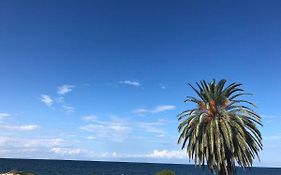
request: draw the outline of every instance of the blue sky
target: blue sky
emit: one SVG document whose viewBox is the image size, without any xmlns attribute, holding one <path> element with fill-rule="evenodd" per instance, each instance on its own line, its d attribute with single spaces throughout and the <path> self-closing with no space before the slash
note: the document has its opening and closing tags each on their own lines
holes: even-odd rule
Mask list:
<svg viewBox="0 0 281 175">
<path fill-rule="evenodd" d="M 0 1 L 0 77 L 1 81 L 0 92 L 0 157 L 43 158 L 156 162 L 181 163 L 190 163 L 177 144 L 177 122 L 176 115 L 188 107 L 183 101 L 187 95 L 195 95 L 186 83 L 194 83 L 202 79 L 208 80 L 225 78 L 230 82 L 241 82 L 245 90 L 255 95 L 249 99 L 257 103 L 257 112 L 263 116 L 264 127 L 261 128 L 264 139 L 264 149 L 261 153 L 261 162 L 257 162 L 255 166 L 281 166 L 281 160 L 275 155 L 281 155 L 281 130 L 279 124 L 281 120 L 280 102 L 281 94 L 280 68 L 281 40 L 280 1 L 219 1 L 215 2 L 201 1 L 112 1 L 9 1 Z"/>
</svg>

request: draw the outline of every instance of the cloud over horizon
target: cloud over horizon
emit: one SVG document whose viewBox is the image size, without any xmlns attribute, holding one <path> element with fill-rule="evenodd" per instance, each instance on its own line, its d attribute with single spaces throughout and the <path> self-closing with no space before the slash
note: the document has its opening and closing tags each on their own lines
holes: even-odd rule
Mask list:
<svg viewBox="0 0 281 175">
<path fill-rule="evenodd" d="M 79 154 L 81 153 L 81 149 L 77 148 L 70 148 L 58 147 L 54 147 L 50 149 L 50 153 L 51 152 L 62 155 L 68 155 Z"/>
<path fill-rule="evenodd" d="M 186 153 L 184 151 L 180 150 L 162 150 L 155 149 L 152 153 L 144 155 L 147 157 L 152 158 L 156 158 L 173 159 L 186 159 L 188 158 Z"/>
</svg>

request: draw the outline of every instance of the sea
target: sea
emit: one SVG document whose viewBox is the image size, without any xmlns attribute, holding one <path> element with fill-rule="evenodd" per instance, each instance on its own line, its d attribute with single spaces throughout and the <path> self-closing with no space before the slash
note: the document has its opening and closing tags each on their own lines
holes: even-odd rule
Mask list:
<svg viewBox="0 0 281 175">
<path fill-rule="evenodd" d="M 0 158 L 0 172 L 7 172 L 13 170 L 31 172 L 37 175 L 154 175 L 158 172 L 164 169 L 168 169 L 174 171 L 178 175 L 212 175 L 207 168 L 203 169 L 199 167 L 195 167 L 194 165 L 174 164 L 145 163 L 114 162 L 92 161 L 85 161 L 63 160 L 24 159 L 12 159 Z M 238 167 L 238 175 L 281 175 L 281 168 L 261 168 L 255 167 L 248 170 L 243 170 Z"/>
</svg>

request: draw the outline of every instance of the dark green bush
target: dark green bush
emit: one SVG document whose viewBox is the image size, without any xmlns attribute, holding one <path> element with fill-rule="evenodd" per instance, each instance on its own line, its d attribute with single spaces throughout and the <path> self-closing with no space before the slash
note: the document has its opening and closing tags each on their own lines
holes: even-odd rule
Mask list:
<svg viewBox="0 0 281 175">
<path fill-rule="evenodd" d="M 175 175 L 175 171 L 174 173 L 173 171 L 164 169 L 164 170 L 158 172 L 154 175 Z"/>
</svg>

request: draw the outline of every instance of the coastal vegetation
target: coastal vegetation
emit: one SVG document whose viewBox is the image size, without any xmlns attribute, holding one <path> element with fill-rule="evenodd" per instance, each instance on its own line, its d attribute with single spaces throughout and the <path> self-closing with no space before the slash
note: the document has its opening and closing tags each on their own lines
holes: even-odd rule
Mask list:
<svg viewBox="0 0 281 175">
<path fill-rule="evenodd" d="M 34 173 L 21 171 L 13 170 L 12 171 L 5 173 L 0 173 L 0 175 L 36 175 Z"/>
<path fill-rule="evenodd" d="M 165 169 L 163 170 L 158 172 L 154 175 L 175 175 L 175 172 L 174 172 L 170 170 Z"/>
<path fill-rule="evenodd" d="M 177 116 L 180 123 L 178 127 L 179 134 L 178 144 L 182 144 L 182 149 L 186 149 L 189 159 L 193 159 L 196 165 L 202 165 L 207 164 L 212 173 L 217 172 L 218 175 L 225 175 L 236 174 L 235 162 L 243 168 L 251 167 L 255 157 L 259 157 L 258 153 L 262 148 L 262 136 L 257 126 L 258 125 L 262 126 L 261 117 L 251 108 L 256 106 L 251 102 L 240 98 L 241 96 L 252 95 L 248 93 L 245 93 L 240 83 L 233 83 L 225 87 L 226 80 L 222 79 L 217 84 L 215 80 L 208 83 L 203 80 L 197 83 L 197 89 L 190 84 L 190 87 L 194 90 L 197 95 L 197 97 L 188 96 L 184 102 L 190 102 L 195 105 L 195 107 L 184 111 Z"/>
</svg>

